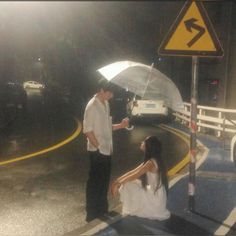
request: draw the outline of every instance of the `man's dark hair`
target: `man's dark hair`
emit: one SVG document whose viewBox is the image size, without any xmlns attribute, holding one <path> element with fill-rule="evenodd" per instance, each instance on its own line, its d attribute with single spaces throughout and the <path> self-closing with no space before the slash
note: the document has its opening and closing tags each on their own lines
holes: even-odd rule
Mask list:
<svg viewBox="0 0 236 236">
<path fill-rule="evenodd" d="M 115 91 L 115 85 L 112 83 L 103 78 L 100 78 L 98 82 L 98 90 L 103 89 L 104 91 L 108 91 L 113 92 Z"/>
</svg>

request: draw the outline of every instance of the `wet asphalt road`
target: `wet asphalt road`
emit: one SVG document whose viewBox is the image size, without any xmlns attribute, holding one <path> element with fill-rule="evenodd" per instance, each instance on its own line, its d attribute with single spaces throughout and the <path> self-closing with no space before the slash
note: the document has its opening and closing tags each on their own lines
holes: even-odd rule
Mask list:
<svg viewBox="0 0 236 236">
<path fill-rule="evenodd" d="M 77 125 L 67 109 L 61 102 L 45 97 L 38 91 L 28 91 L 28 110 L 20 113 L 13 123 L 1 131 L 1 135 L 0 170 L 1 174 L 0 183 L 0 201 L 1 205 L 0 216 L 0 235 L 51 235 L 62 235 L 84 225 L 85 211 L 84 212 L 85 194 L 85 185 L 88 173 L 88 163 L 85 138 L 82 133 L 74 140 L 68 144 L 54 151 L 25 160 L 8 164 L 4 164 L 4 160 L 9 160 L 17 157 L 44 149 L 57 143 L 65 139 L 73 133 Z M 186 151 L 186 147 L 185 143 L 166 131 L 148 124 L 138 124 L 133 131 L 121 130 L 114 133 L 114 153 L 113 158 L 112 179 L 138 164 L 142 161 L 142 154 L 139 149 L 140 142 L 148 135 L 155 134 L 163 141 L 164 149 L 164 154 L 169 168 L 177 162 L 177 158 L 185 155 Z M 111 199 L 109 195 L 111 209 L 118 204 L 118 199 Z"/>
</svg>

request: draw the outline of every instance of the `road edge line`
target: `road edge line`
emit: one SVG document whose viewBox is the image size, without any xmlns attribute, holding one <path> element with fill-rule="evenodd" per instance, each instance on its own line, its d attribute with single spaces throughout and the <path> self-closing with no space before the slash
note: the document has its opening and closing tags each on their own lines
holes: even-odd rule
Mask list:
<svg viewBox="0 0 236 236">
<path fill-rule="evenodd" d="M 80 121 L 78 119 L 74 118 L 77 123 L 77 127 L 73 134 L 64 140 L 52 146 L 33 153 L 28 154 L 18 157 L 15 158 L 10 160 L 0 162 L 0 166 L 6 165 L 12 163 L 24 160 L 41 155 L 55 150 L 65 145 L 75 139 L 80 133 L 82 129 L 82 125 Z"/>
</svg>

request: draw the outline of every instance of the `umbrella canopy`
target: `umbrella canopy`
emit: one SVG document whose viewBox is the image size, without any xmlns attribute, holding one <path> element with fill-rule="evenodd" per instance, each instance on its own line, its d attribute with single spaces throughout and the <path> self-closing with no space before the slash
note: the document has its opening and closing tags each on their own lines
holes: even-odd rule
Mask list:
<svg viewBox="0 0 236 236">
<path fill-rule="evenodd" d="M 178 89 L 174 83 L 165 75 L 158 70 L 153 67 L 153 64 L 150 66 L 141 63 L 130 61 L 120 61 L 108 65 L 98 69 L 98 72 L 105 78 L 115 84 L 135 94 L 140 96 L 144 99 L 159 100 L 163 100 L 167 106 L 174 110 L 178 110 L 183 108 L 183 103 L 182 98 Z"/>
</svg>

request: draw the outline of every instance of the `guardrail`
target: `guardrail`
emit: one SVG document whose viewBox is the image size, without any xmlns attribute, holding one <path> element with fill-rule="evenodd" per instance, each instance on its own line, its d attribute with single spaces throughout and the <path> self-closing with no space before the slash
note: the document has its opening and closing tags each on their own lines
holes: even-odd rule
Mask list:
<svg viewBox="0 0 236 236">
<path fill-rule="evenodd" d="M 215 130 L 216 136 L 219 137 L 226 134 L 233 136 L 236 132 L 236 109 L 227 109 L 214 107 L 202 106 L 198 105 L 197 108 L 197 119 L 198 131 L 201 132 L 203 128 L 204 129 L 210 129 Z M 176 118 L 178 120 L 182 123 L 189 126 L 190 119 L 191 113 L 191 104 L 189 103 L 184 103 L 184 109 L 182 110 L 177 111 L 173 111 L 173 114 Z"/>
</svg>

